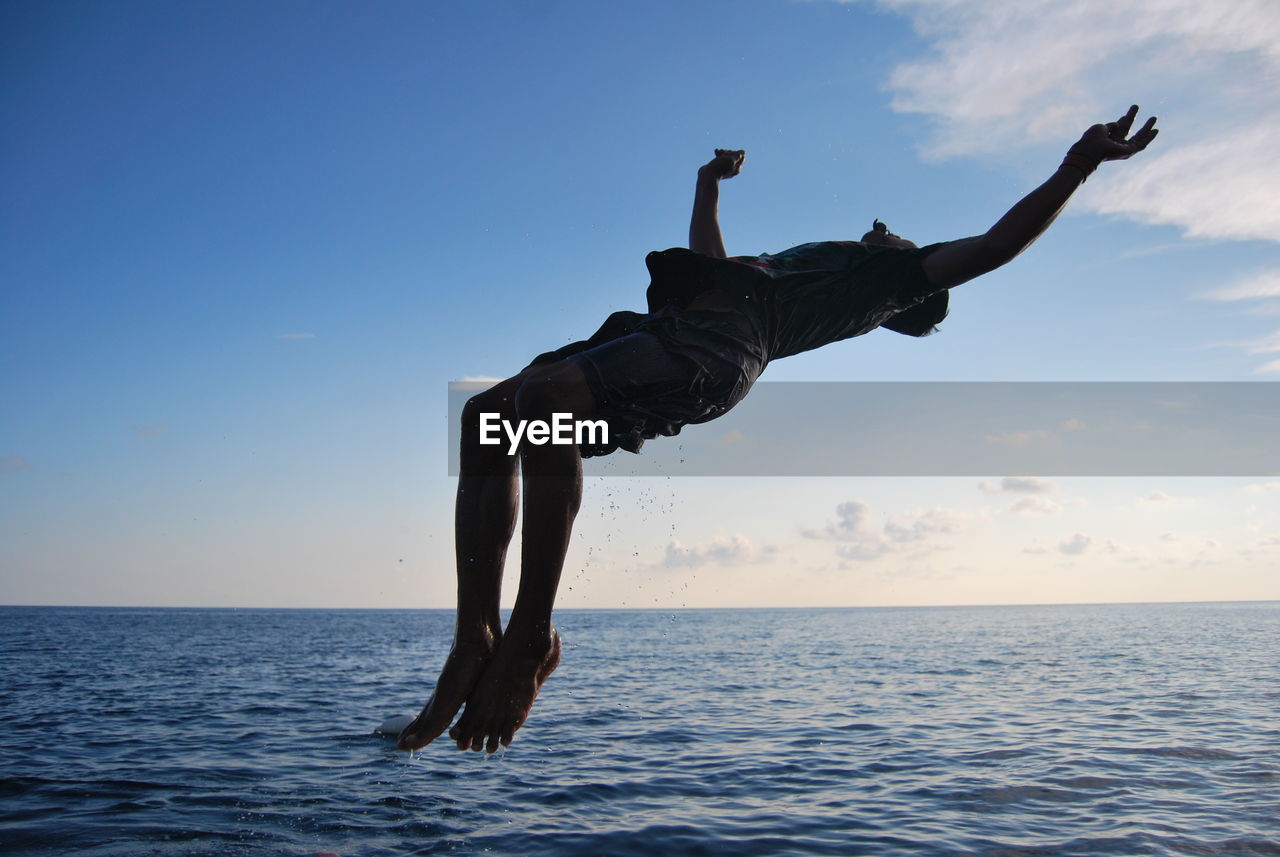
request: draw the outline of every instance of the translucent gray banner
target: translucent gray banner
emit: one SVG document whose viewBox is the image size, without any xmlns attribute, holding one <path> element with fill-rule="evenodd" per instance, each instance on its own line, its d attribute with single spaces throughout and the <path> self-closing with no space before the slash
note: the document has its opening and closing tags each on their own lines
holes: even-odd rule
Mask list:
<svg viewBox="0 0 1280 857">
<path fill-rule="evenodd" d="M 737 407 L 713 422 L 685 427 L 678 436 L 648 440 L 639 456 L 622 451 L 584 461 L 584 473 L 596 476 L 966 476 L 1017 475 L 1064 476 L 1267 476 L 1280 474 L 1280 384 L 1260 382 L 759 382 Z M 467 399 L 488 385 L 458 382 L 449 386 L 450 441 L 449 474 L 458 474 L 459 415 Z"/>
</svg>

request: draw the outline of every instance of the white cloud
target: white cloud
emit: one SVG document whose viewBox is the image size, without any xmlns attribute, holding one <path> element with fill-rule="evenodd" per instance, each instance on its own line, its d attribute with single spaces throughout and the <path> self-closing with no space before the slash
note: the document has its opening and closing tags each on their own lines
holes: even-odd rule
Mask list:
<svg viewBox="0 0 1280 857">
<path fill-rule="evenodd" d="M 669 568 L 701 567 L 712 564 L 726 566 L 765 562 L 776 556 L 778 549 L 775 545 L 765 545 L 757 548 L 743 535 L 736 533 L 730 537 L 717 537 L 703 547 L 687 546 L 673 539 L 666 547 L 664 557 L 659 566 Z"/>
<path fill-rule="evenodd" d="M 1072 0 L 880 0 L 880 5 L 909 17 L 918 33 L 931 43 L 928 54 L 893 68 L 888 81 L 894 110 L 927 115 L 934 121 L 934 133 L 922 152 L 927 158 L 1010 155 L 1014 150 L 1051 142 L 1064 148 L 1092 123 L 1114 119 L 1133 101 L 1162 116 L 1165 133 L 1142 155 L 1125 165 L 1103 165 L 1105 179 L 1088 183 L 1080 203 L 1096 212 L 1124 216 L 1144 223 L 1175 224 L 1187 237 L 1280 240 L 1280 160 L 1273 155 L 1280 147 L 1280 18 L 1273 0 L 1235 0 L 1222 4 L 1197 0 Z"/>
<path fill-rule="evenodd" d="M 1251 275 L 1231 285 L 1203 294 L 1203 298 L 1222 301 L 1239 301 L 1265 299 L 1280 296 L 1280 270 Z M 1280 329 L 1255 339 L 1224 343 L 1228 346 L 1242 349 L 1249 354 L 1269 354 L 1280 352 Z M 1255 373 L 1267 373 L 1280 372 L 1280 360 L 1272 360 L 1256 368 Z M 1268 309 L 1271 305 L 1264 304 L 1260 309 Z"/>
<path fill-rule="evenodd" d="M 1136 500 L 1138 506 L 1161 506 L 1166 507 L 1171 506 L 1188 504 L 1193 502 L 1190 498 L 1171 495 L 1161 490 L 1155 490 Z"/>
<path fill-rule="evenodd" d="M 870 507 L 864 501 L 852 500 L 839 504 L 836 508 L 836 521 L 827 523 L 824 527 L 818 530 L 806 529 L 801 533 L 807 538 L 847 541 L 857 539 L 869 529 Z"/>
<path fill-rule="evenodd" d="M 911 512 L 899 517 L 891 517 L 884 525 L 885 536 L 891 541 L 898 544 L 904 544 L 921 541 L 934 534 L 956 532 L 969 516 L 938 506 L 926 510 Z"/>
<path fill-rule="evenodd" d="M 1081 533 L 1076 533 L 1070 538 L 1059 543 L 1058 548 L 1059 552 L 1066 555 L 1078 555 L 1082 554 L 1089 548 L 1092 543 L 1092 538 Z"/>
<path fill-rule="evenodd" d="M 1280 207 L 1275 204 L 1276 193 L 1280 193 L 1280 166 L 1273 153 L 1280 150 L 1280 109 L 1273 109 L 1262 125 L 1234 129 L 1227 139 L 1172 146 L 1168 152 L 1157 152 L 1155 147 L 1166 141 L 1158 141 L 1144 160 L 1136 161 L 1109 177 L 1105 188 L 1083 195 L 1086 206 L 1099 213 L 1124 215 L 1143 223 L 1176 225 L 1189 237 L 1222 240 L 1261 240 L 1280 241 Z"/>
<path fill-rule="evenodd" d="M 1008 508 L 1009 513 L 1026 516 L 1035 515 L 1054 515 L 1063 512 L 1063 506 L 1046 498 L 1038 496 L 1023 497 Z"/>
<path fill-rule="evenodd" d="M 872 534 L 863 540 L 836 546 L 836 554 L 844 560 L 871 560 L 884 556 L 892 551 L 892 546 L 886 541 Z"/>
<path fill-rule="evenodd" d="M 807 538 L 841 542 L 836 548 L 837 555 L 846 560 L 870 560 L 892 553 L 931 547 L 928 540 L 934 535 L 956 533 L 973 516 L 939 506 L 926 509 L 919 509 L 888 517 L 878 526 L 873 522 L 871 508 L 862 500 L 851 500 L 836 507 L 836 520 L 828 523 L 819 529 L 803 529 L 802 534 Z"/>
<path fill-rule="evenodd" d="M 746 438 L 739 429 L 733 428 L 721 435 L 721 441 L 727 445 L 732 445 L 742 441 Z"/>
<path fill-rule="evenodd" d="M 1253 340 L 1248 340 L 1237 344 L 1251 354 L 1267 354 L 1280 352 L 1280 329 L 1267 335 Z"/>
<path fill-rule="evenodd" d="M 497 383 L 505 379 L 494 376 L 482 375 L 466 375 L 461 378 L 459 383 L 478 384 L 486 384 Z"/>
<path fill-rule="evenodd" d="M 1206 299 L 1221 301 L 1239 301 L 1280 297 L 1280 271 L 1266 271 L 1252 274 L 1230 285 L 1212 290 L 1201 296 Z"/>
<path fill-rule="evenodd" d="M 998 485 L 986 480 L 978 484 L 979 489 L 986 493 L 999 493 L 1004 492 L 1038 494 L 1044 494 L 1056 492 L 1058 486 L 1051 481 L 1035 477 L 1019 476 L 1005 476 Z"/>
<path fill-rule="evenodd" d="M 1280 489 L 1280 481 L 1269 481 L 1260 483 L 1250 483 L 1244 487 L 1244 491 L 1251 494 L 1258 494 Z"/>
</svg>

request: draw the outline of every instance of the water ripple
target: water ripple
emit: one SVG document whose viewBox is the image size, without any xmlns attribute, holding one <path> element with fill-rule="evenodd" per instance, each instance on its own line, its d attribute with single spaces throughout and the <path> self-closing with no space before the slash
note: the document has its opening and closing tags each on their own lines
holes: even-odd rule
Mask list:
<svg viewBox="0 0 1280 857">
<path fill-rule="evenodd" d="M 514 746 L 490 757 L 435 746 L 405 755 L 371 731 L 388 715 L 415 711 L 431 686 L 422 666 L 443 659 L 453 618 L 446 612 L 0 609 L 0 771 L 0 854 L 108 857 L 342 853 L 345 857 L 488 853 L 531 857 L 913 855 L 929 857 L 1195 855 L 1280 857 L 1280 731 L 1274 713 L 1280 679 L 1280 610 L 1275 604 L 781 611 L 567 612 L 559 617 L 565 659 Z"/>
</svg>

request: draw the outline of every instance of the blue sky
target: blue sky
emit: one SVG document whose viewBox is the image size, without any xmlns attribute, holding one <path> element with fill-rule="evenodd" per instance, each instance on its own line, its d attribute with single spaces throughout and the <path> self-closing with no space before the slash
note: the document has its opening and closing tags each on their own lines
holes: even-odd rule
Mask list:
<svg viewBox="0 0 1280 857">
<path fill-rule="evenodd" d="M 590 333 L 610 310 L 642 308 L 646 251 L 684 244 L 695 168 L 719 145 L 747 149 L 744 173 L 725 185 L 720 213 L 730 254 L 775 251 L 803 241 L 858 237 L 876 216 L 921 244 L 979 233 L 1051 171 L 1082 129 L 1138 103 L 1161 118 L 1162 136 L 1140 160 L 1104 166 L 1040 243 L 1005 269 L 958 289 L 942 334 L 920 342 L 883 331 L 771 365 L 766 380 L 1274 381 L 1280 372 L 1280 98 L 1280 16 L 1267 3 L 1136 3 L 1123 14 L 1097 3 L 769 2 L 699 4 L 7 3 L 0 12 L 0 385 L 0 603 L 450 606 L 452 480 L 446 474 L 447 382 L 509 374 L 538 352 Z M 562 604 L 608 606 L 1277 598 L 1280 488 L 1273 479 L 1054 480 L 1008 489 L 998 473 L 987 479 L 597 479 L 589 482 Z"/>
</svg>

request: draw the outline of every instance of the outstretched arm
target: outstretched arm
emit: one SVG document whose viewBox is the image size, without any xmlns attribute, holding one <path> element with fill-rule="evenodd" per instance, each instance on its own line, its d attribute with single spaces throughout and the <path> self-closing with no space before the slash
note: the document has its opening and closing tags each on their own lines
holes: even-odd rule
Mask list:
<svg viewBox="0 0 1280 857">
<path fill-rule="evenodd" d="M 745 156 L 744 150 L 732 150 L 716 149 L 714 158 L 698 170 L 695 197 L 689 232 L 689 249 L 707 256 L 723 259 L 726 255 L 718 220 L 719 183 L 721 179 L 733 177 L 739 173 Z"/>
<path fill-rule="evenodd" d="M 985 234 L 947 243 L 928 256 L 923 263 L 924 270 L 931 283 L 940 288 L 951 288 L 1008 263 L 1034 242 L 1051 224 L 1074 192 L 1102 161 L 1125 159 L 1143 150 L 1157 135 L 1154 116 L 1132 137 L 1128 136 L 1139 108 L 1135 105 L 1115 123 L 1093 125 L 1071 149 L 1060 167 L 1049 179 L 1017 203 Z"/>
</svg>

